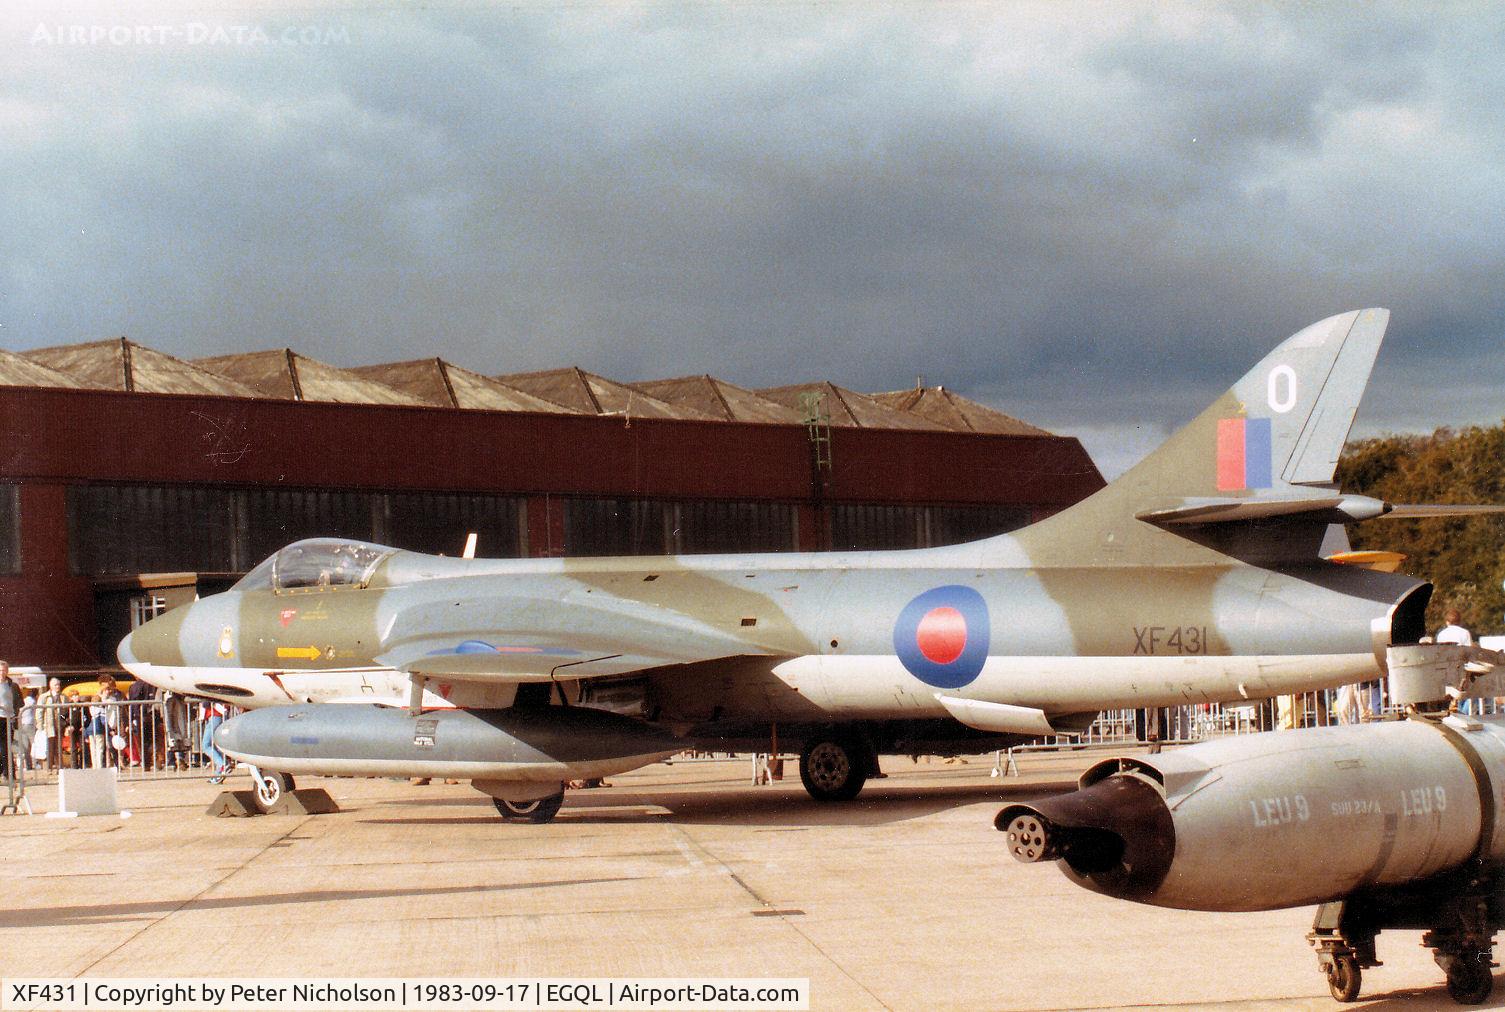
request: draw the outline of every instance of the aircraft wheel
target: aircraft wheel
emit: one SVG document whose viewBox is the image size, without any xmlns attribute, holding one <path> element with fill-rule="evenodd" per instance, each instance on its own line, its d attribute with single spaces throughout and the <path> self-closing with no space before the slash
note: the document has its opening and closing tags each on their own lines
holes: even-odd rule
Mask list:
<svg viewBox="0 0 1505 1012">
<path fill-rule="evenodd" d="M 522 802 L 516 802 L 498 798 L 493 799 L 495 807 L 504 820 L 511 822 L 525 822 L 539 824 L 550 822 L 560 810 L 565 794 L 562 789 L 559 793 L 543 798 Z"/>
<path fill-rule="evenodd" d="M 1348 1003 L 1357 1000 L 1360 992 L 1362 980 L 1362 971 L 1353 955 L 1335 955 L 1332 964 L 1326 968 L 1327 981 L 1333 998 L 1339 1002 Z"/>
<path fill-rule="evenodd" d="M 261 771 L 257 770 L 253 778 L 255 786 L 254 790 L 257 807 L 265 814 L 271 812 L 284 797 L 295 789 L 294 778 L 288 773 Z"/>
<path fill-rule="evenodd" d="M 868 749 L 851 740 L 832 738 L 816 738 L 806 743 L 800 758 L 799 767 L 802 783 L 813 799 L 824 802 L 851 800 L 859 794 L 874 764 Z"/>
<path fill-rule="evenodd" d="M 1490 996 L 1494 984 L 1490 956 L 1488 952 L 1467 952 L 1454 959 L 1448 970 L 1446 982 L 1448 993 L 1458 1004 L 1471 1005 L 1482 1004 Z"/>
</svg>

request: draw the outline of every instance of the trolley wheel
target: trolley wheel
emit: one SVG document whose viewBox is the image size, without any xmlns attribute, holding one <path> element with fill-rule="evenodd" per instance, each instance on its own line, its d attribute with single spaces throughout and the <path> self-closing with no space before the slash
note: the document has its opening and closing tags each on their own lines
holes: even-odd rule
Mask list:
<svg viewBox="0 0 1505 1012">
<path fill-rule="evenodd" d="M 1355 957 L 1350 954 L 1334 955 L 1332 963 L 1325 970 L 1329 988 L 1334 999 L 1340 1002 L 1349 1003 L 1358 999 L 1362 982 L 1362 971 Z"/>
<path fill-rule="evenodd" d="M 849 738 L 817 737 L 806 743 L 799 761 L 799 770 L 803 785 L 813 799 L 824 802 L 852 800 L 860 792 L 876 763 L 867 748 Z"/>
<path fill-rule="evenodd" d="M 561 808 L 565 793 L 561 790 L 556 794 L 547 797 L 521 802 L 516 802 L 498 798 L 493 799 L 495 807 L 503 819 L 510 822 L 525 822 L 539 824 L 547 823 L 555 817 Z"/>
<path fill-rule="evenodd" d="M 271 812 L 284 797 L 295 789 L 295 782 L 292 776 L 286 773 L 256 770 L 253 778 L 256 805 L 265 814 Z"/>
<path fill-rule="evenodd" d="M 1490 996 L 1494 984 L 1490 952 L 1464 952 L 1452 961 L 1447 973 L 1446 984 L 1449 995 L 1459 1004 L 1470 1005 L 1482 1004 Z"/>
</svg>

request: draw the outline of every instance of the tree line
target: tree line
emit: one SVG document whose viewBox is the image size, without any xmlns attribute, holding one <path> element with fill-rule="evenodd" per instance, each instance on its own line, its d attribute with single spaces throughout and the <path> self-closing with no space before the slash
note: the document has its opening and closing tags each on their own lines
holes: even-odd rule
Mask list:
<svg viewBox="0 0 1505 1012">
<path fill-rule="evenodd" d="M 1428 631 L 1435 632 L 1442 624 L 1443 611 L 1457 606 L 1465 624 L 1476 636 L 1505 633 L 1505 516 L 1413 520 L 1380 519 L 1348 527 L 1354 549 L 1398 551 L 1407 555 L 1402 571 L 1431 581 L 1436 588 L 1427 612 Z M 1505 503 L 1505 424 L 1490 427 L 1442 428 L 1429 435 L 1390 435 L 1349 443 L 1338 466 L 1337 478 L 1343 491 L 1371 496 L 1395 503 Z"/>
</svg>

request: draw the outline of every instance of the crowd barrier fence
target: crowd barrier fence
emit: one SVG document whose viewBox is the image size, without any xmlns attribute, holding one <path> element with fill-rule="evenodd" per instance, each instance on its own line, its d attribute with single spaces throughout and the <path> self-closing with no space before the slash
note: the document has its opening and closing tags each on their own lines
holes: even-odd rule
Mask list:
<svg viewBox="0 0 1505 1012">
<path fill-rule="evenodd" d="M 206 701 L 171 695 L 166 699 L 42 703 L 24 708 L 20 716 L 3 718 L 5 799 L 2 812 L 17 811 L 24 802 L 27 785 L 56 783 L 58 770 L 115 767 L 122 780 L 214 775 L 217 758 L 204 732 L 214 715 Z M 1394 715 L 1381 681 L 1361 685 L 1234 704 L 1191 704 L 1154 710 L 1118 709 L 1102 711 L 1084 732 L 1049 737 L 1011 750 L 1032 752 L 1093 747 L 1140 747 L 1158 742 L 1163 745 L 1189 744 L 1217 737 L 1375 720 Z M 1505 711 L 1505 700 L 1479 699 L 1467 703 L 1474 714 L 1493 714 Z M 700 751 L 681 753 L 675 762 L 731 754 Z M 232 716 L 238 709 L 220 706 Z"/>
<path fill-rule="evenodd" d="M 168 699 L 88 701 L 38 704 L 31 708 L 31 721 L 8 722 L 6 740 L 10 744 L 7 782 L 55 783 L 60 769 L 117 768 L 121 780 L 137 780 L 186 775 L 212 775 L 215 761 L 204 740 L 204 729 L 211 716 L 207 703 L 175 695 Z"/>
</svg>

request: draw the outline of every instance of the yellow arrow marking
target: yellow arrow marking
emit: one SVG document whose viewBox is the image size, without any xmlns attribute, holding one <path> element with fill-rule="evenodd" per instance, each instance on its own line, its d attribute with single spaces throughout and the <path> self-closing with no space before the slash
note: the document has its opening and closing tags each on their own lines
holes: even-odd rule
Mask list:
<svg viewBox="0 0 1505 1012">
<path fill-rule="evenodd" d="M 277 654 L 278 658 L 297 658 L 309 660 L 316 660 L 321 656 L 322 652 L 318 647 L 311 646 L 307 647 L 277 647 Z"/>
</svg>

